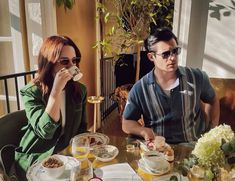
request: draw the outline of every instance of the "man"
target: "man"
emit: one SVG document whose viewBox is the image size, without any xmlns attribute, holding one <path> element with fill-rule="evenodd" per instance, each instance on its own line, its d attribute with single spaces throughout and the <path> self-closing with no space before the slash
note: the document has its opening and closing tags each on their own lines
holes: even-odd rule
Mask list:
<svg viewBox="0 0 235 181">
<path fill-rule="evenodd" d="M 189 142 L 197 140 L 206 129 L 206 119 L 201 108 L 201 102 L 207 103 L 205 107 L 205 111 L 207 114 L 210 121 L 210 128 L 215 127 L 219 121 L 219 103 L 214 90 L 211 85 L 208 77 L 206 73 L 198 69 L 178 66 L 178 55 L 181 51 L 176 37 L 168 28 L 162 28 L 156 30 L 153 34 L 149 36 L 145 42 L 145 47 L 148 52 L 147 56 L 154 64 L 156 67 L 135 84 L 129 93 L 123 116 L 123 121 L 122 128 L 125 133 L 141 136 L 147 141 L 154 139 L 155 135 L 160 135 L 165 137 L 168 143 L 174 143 Z M 143 117 L 145 126 L 142 126 L 136 121 Z"/>
</svg>

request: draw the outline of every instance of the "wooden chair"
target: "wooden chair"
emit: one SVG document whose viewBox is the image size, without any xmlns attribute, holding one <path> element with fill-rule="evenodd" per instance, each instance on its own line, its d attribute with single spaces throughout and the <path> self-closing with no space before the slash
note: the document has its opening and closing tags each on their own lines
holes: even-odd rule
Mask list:
<svg viewBox="0 0 235 181">
<path fill-rule="evenodd" d="M 118 111 L 121 118 L 126 104 L 126 103 L 129 91 L 130 91 L 133 85 L 134 84 L 124 84 L 126 85 L 122 85 L 116 88 L 115 89 L 111 95 L 110 96 L 111 100 L 115 101 L 116 103 L 117 101 L 118 107 Z"/>
</svg>

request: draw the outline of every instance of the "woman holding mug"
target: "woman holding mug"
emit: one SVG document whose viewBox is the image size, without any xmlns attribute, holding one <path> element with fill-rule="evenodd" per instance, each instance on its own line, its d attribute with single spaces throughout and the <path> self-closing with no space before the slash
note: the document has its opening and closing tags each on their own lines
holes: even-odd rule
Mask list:
<svg viewBox="0 0 235 181">
<path fill-rule="evenodd" d="M 15 154 L 16 166 L 16 170 L 21 180 L 25 180 L 25 171 L 34 163 L 62 150 L 68 145 L 71 138 L 78 134 L 86 131 L 86 99 L 87 93 L 84 85 L 77 81 L 82 75 L 79 69 L 81 54 L 78 48 L 70 38 L 62 36 L 51 36 L 44 41 L 40 50 L 38 58 L 38 73 L 37 77 L 20 91 L 23 100 L 28 121 L 28 125 L 22 128 L 24 135 L 21 140 L 20 145 L 16 150 Z"/>
</svg>

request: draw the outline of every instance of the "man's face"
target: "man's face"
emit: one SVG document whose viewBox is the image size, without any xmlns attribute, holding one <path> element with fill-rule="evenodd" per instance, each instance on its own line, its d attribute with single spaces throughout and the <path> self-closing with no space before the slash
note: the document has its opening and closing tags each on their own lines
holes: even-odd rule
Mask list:
<svg viewBox="0 0 235 181">
<path fill-rule="evenodd" d="M 150 60 L 154 62 L 155 68 L 165 72 L 174 72 L 177 70 L 178 66 L 178 56 L 177 56 L 181 49 L 177 48 L 177 44 L 175 40 L 175 39 L 172 38 L 171 40 L 167 41 L 161 41 L 152 46 L 152 52 L 148 53 L 148 56 Z"/>
</svg>

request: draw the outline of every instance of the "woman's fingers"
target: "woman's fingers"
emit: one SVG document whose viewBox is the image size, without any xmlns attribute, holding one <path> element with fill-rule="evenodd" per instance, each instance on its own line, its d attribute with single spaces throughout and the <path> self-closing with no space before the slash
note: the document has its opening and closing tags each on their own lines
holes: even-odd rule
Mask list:
<svg viewBox="0 0 235 181">
<path fill-rule="evenodd" d="M 68 70 L 69 69 L 63 68 L 58 72 L 58 75 L 61 79 L 65 79 L 66 81 L 66 82 L 72 78 L 72 76 Z"/>
<path fill-rule="evenodd" d="M 72 76 L 66 68 L 62 68 L 62 69 L 58 71 L 55 77 L 54 83 L 53 84 L 53 88 L 55 91 L 59 91 L 59 92 L 63 90 L 68 81 L 72 78 Z"/>
</svg>

